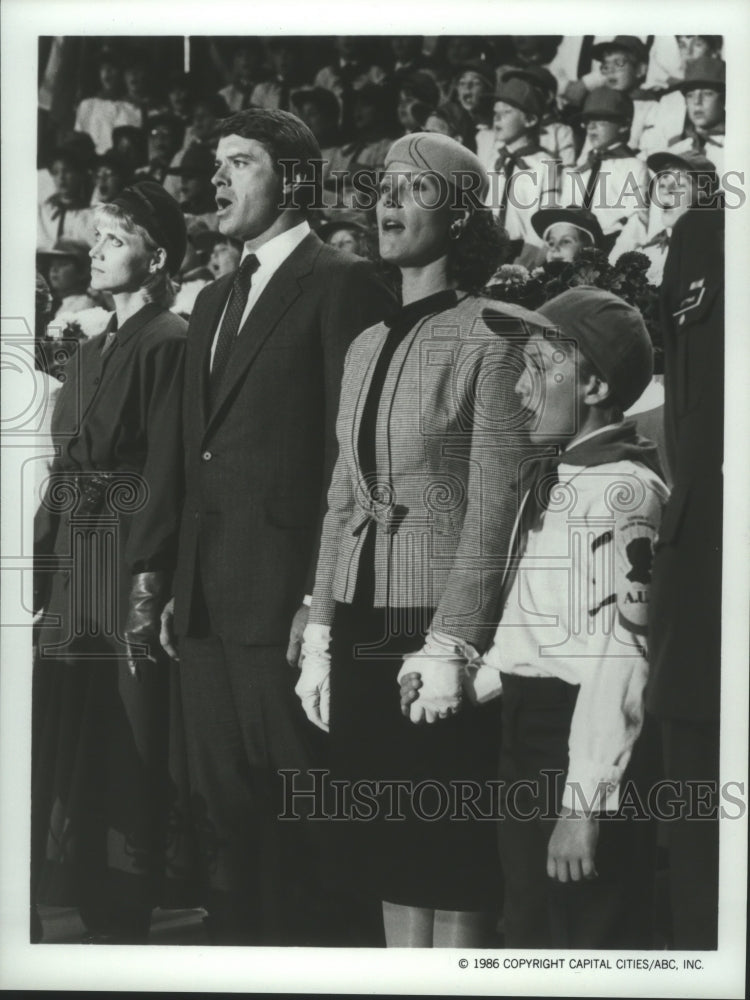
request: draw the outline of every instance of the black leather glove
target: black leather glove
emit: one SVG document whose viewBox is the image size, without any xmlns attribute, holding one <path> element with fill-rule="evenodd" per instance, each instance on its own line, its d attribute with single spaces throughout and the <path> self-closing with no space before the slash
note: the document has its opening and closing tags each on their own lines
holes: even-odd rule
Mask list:
<svg viewBox="0 0 750 1000">
<path fill-rule="evenodd" d="M 129 606 L 124 636 L 127 646 L 127 662 L 130 673 L 136 679 L 140 679 L 140 667 L 144 660 L 156 663 L 156 652 L 161 648 L 159 640 L 162 610 L 169 598 L 169 575 L 163 572 L 146 572 L 134 575 L 129 600 Z M 137 648 L 146 646 L 145 652 Z"/>
</svg>

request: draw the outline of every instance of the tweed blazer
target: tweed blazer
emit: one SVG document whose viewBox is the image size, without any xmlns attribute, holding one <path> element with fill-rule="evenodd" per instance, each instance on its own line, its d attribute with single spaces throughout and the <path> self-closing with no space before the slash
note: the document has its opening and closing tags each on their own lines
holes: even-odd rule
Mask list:
<svg viewBox="0 0 750 1000">
<path fill-rule="evenodd" d="M 436 608 L 433 626 L 483 648 L 489 644 L 498 620 L 501 579 L 518 503 L 518 474 L 528 448 L 514 387 L 521 371 L 520 347 L 533 329 L 550 325 L 544 318 L 522 308 L 460 293 L 456 306 L 422 318 L 397 347 L 385 379 L 376 422 L 376 482 L 364 481 L 356 448 L 364 406 L 376 363 L 389 329 L 382 322 L 355 338 L 346 356 L 337 423 L 339 453 L 328 495 L 328 510 L 324 520 L 310 618 L 314 622 L 333 625 L 336 602 L 352 603 L 364 539 L 368 531 L 375 531 L 375 606 Z M 493 330 L 481 318 L 484 309 L 494 312 Z"/>
</svg>

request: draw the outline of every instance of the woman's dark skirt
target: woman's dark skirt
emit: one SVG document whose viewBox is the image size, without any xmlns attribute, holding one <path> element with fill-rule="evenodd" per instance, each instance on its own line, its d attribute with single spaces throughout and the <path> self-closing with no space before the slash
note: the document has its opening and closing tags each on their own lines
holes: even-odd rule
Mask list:
<svg viewBox="0 0 750 1000">
<path fill-rule="evenodd" d="M 496 844 L 496 820 L 492 820 L 492 794 L 486 782 L 496 780 L 500 729 L 500 705 L 496 702 L 477 708 L 466 705 L 455 717 L 430 725 L 416 725 L 401 714 L 397 676 L 405 654 L 421 649 L 433 612 L 429 609 L 374 609 L 370 600 L 355 597 L 354 605 L 337 604 L 332 633 L 331 724 L 332 777 L 347 782 L 353 794 L 359 788 L 359 816 L 377 813 L 373 818 L 351 818 L 340 826 L 341 857 L 355 885 L 373 897 L 402 905 L 458 911 L 494 911 L 502 907 L 502 880 Z M 360 782 L 406 782 L 398 800 L 394 785 L 374 795 L 375 789 L 355 783 Z M 478 820 L 460 800 L 473 797 L 475 811 L 489 816 Z"/>
</svg>

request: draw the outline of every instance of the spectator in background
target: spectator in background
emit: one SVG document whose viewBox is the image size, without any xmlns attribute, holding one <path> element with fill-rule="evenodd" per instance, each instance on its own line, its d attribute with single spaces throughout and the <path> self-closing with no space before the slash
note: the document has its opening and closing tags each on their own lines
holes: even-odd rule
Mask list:
<svg viewBox="0 0 750 1000">
<path fill-rule="evenodd" d="M 562 40 L 562 36 L 554 36 L 534 35 L 532 36 L 511 36 L 511 41 L 515 54 L 514 65 L 523 68 L 547 66 L 554 58 Z"/>
<path fill-rule="evenodd" d="M 196 98 L 193 106 L 191 122 L 186 132 L 185 141 L 185 148 L 194 143 L 214 148 L 216 144 L 219 124 L 221 120 L 229 115 L 229 108 L 224 98 L 217 94 L 212 94 Z"/>
<path fill-rule="evenodd" d="M 472 152 L 476 153 L 476 130 L 473 120 L 466 110 L 459 103 L 450 101 L 443 103 L 428 115 L 425 124 L 425 131 L 444 134 L 458 141 Z"/>
<path fill-rule="evenodd" d="M 423 36 L 391 36 L 388 41 L 393 61 L 393 65 L 391 69 L 391 77 L 397 77 L 411 74 L 416 71 L 429 68 L 430 62 L 423 54 Z"/>
<path fill-rule="evenodd" d="M 561 203 L 589 209 L 595 214 L 605 235 L 620 234 L 632 216 L 638 216 L 641 243 L 645 241 L 648 212 L 648 169 L 627 144 L 632 122 L 633 106 L 631 99 L 626 94 L 608 87 L 593 90 L 587 97 L 581 114 L 575 117 L 585 123 L 590 153 L 578 165 L 563 172 L 561 187 Z"/>
<path fill-rule="evenodd" d="M 200 219 L 213 231 L 217 228 L 215 192 L 211 179 L 214 173 L 215 153 L 210 147 L 195 144 L 186 150 L 178 167 L 170 168 L 168 174 L 179 177 L 179 203 L 184 215 Z"/>
<path fill-rule="evenodd" d="M 63 313 L 71 313 L 98 306 L 98 301 L 88 294 L 88 290 L 91 278 L 89 253 L 90 247 L 88 243 L 67 239 L 60 239 L 51 250 L 39 252 L 37 257 L 40 268 L 47 277 L 49 286 L 55 301 L 54 318 Z"/>
<path fill-rule="evenodd" d="M 586 247 L 594 247 L 608 253 L 612 241 L 604 236 L 596 216 L 587 209 L 571 207 L 572 208 L 544 208 L 534 213 L 531 218 L 531 224 L 545 246 L 545 262 L 558 261 L 571 264 Z"/>
<path fill-rule="evenodd" d="M 214 152 L 216 146 L 218 125 L 221 119 L 228 116 L 229 110 L 225 100 L 217 93 L 198 98 L 195 102 L 192 117 L 192 122 L 186 131 L 183 146 L 173 157 L 167 174 L 164 179 L 164 187 L 171 195 L 179 200 L 180 196 L 179 176 L 174 169 L 179 168 L 188 149 L 196 145 Z"/>
<path fill-rule="evenodd" d="M 454 84 L 454 95 L 457 102 L 472 119 L 475 129 L 475 138 L 477 155 L 487 170 L 493 169 L 495 155 L 495 137 L 491 127 L 495 85 L 494 78 L 494 69 L 482 59 L 474 59 L 464 63 L 457 68 Z"/>
<path fill-rule="evenodd" d="M 562 109 L 580 109 L 588 93 L 592 90 L 605 85 L 605 81 L 600 68 L 599 61 L 593 58 L 592 49 L 597 42 L 608 40 L 608 37 L 590 35 L 578 36 L 563 36 L 556 53 L 548 67 L 558 81 L 558 99 Z"/>
<path fill-rule="evenodd" d="M 564 166 L 572 166 L 576 161 L 576 142 L 575 135 L 571 126 L 561 121 L 556 101 L 557 89 L 557 81 L 553 74 L 545 67 L 532 64 L 526 67 L 519 68 L 513 67 L 502 73 L 502 83 L 514 78 L 524 80 L 537 90 L 542 104 L 542 115 L 539 126 L 539 144 Z"/>
<path fill-rule="evenodd" d="M 634 151 L 640 148 L 642 135 L 653 127 L 655 119 L 660 95 L 656 92 L 643 89 L 642 85 L 647 73 L 649 54 L 645 45 L 635 36 L 618 35 L 610 42 L 602 43 L 594 47 L 593 52 L 594 57 L 599 59 L 606 86 L 629 96 L 633 103 L 633 116 L 628 143 Z M 590 148 L 584 145 L 583 153 L 587 155 Z"/>
<path fill-rule="evenodd" d="M 455 77 L 461 70 L 464 65 L 477 61 L 484 63 L 486 53 L 484 51 L 482 42 L 477 37 L 466 35 L 455 35 L 443 37 L 442 51 L 444 60 Z"/>
<path fill-rule="evenodd" d="M 136 178 L 142 180 L 151 179 L 159 183 L 163 183 L 171 164 L 172 159 L 181 146 L 184 138 L 184 127 L 180 119 L 170 113 L 163 112 L 153 115 L 147 120 L 148 143 L 148 165 L 136 170 Z"/>
<path fill-rule="evenodd" d="M 369 239 L 372 235 L 365 214 L 359 211 L 342 209 L 337 211 L 333 216 L 332 221 L 326 223 L 318 229 L 318 234 L 323 242 L 336 249 L 351 256 L 374 259 L 375 255 Z"/>
<path fill-rule="evenodd" d="M 477 59 L 466 62 L 458 68 L 455 79 L 455 92 L 457 101 L 471 116 L 477 126 L 487 125 L 491 117 L 491 100 L 494 93 L 493 71 L 491 66 L 483 60 Z"/>
<path fill-rule="evenodd" d="M 91 199 L 91 206 L 108 203 L 118 196 L 123 189 L 129 184 L 133 172 L 127 160 L 118 155 L 114 150 L 110 150 L 98 157 L 94 175 L 94 188 Z"/>
<path fill-rule="evenodd" d="M 333 91 L 341 103 L 347 88 L 357 90 L 368 84 L 381 85 L 386 78 L 386 71 L 372 61 L 366 42 L 357 36 L 338 36 L 335 41 L 337 60 L 319 70 L 315 77 L 314 84 Z"/>
<path fill-rule="evenodd" d="M 353 140 L 333 152 L 330 164 L 330 172 L 346 172 L 339 179 L 345 189 L 350 186 L 352 177 L 358 170 L 367 169 L 373 172 L 382 168 L 388 150 L 398 129 L 395 119 L 395 102 L 389 87 L 366 84 L 352 94 L 352 103 Z M 353 194 L 345 192 L 345 200 L 350 208 Z"/>
<path fill-rule="evenodd" d="M 88 163 L 75 148 L 63 147 L 52 153 L 49 169 L 55 186 L 55 193 L 46 199 L 38 206 L 37 221 L 37 250 L 51 250 L 59 239 L 67 238 L 93 245 L 92 211 L 90 207 L 91 185 Z"/>
<path fill-rule="evenodd" d="M 294 112 L 309 128 L 318 142 L 323 160 L 322 175 L 322 182 L 324 185 L 329 178 L 331 159 L 339 143 L 339 119 L 340 109 L 339 104 L 333 92 L 322 87 L 309 87 L 294 92 L 291 97 Z"/>
<path fill-rule="evenodd" d="M 188 248 L 180 274 L 180 285 L 171 310 L 187 319 L 191 316 L 198 294 L 209 284 L 220 277 L 234 273 L 239 265 L 243 245 L 238 241 L 225 236 L 216 230 L 208 229 L 199 216 L 198 220 L 185 218 L 188 225 Z"/>
<path fill-rule="evenodd" d="M 501 36 L 495 39 L 494 78 L 495 90 L 511 70 L 537 70 L 545 67 L 553 58 L 561 41 L 561 36 Z M 537 87 L 540 82 L 540 77 L 536 76 L 533 82 Z M 557 90 L 557 83 L 555 82 L 555 93 Z M 546 93 L 544 99 L 546 104 Z"/>
<path fill-rule="evenodd" d="M 713 59 L 720 60 L 723 43 L 723 36 L 695 36 L 677 35 L 675 39 L 679 54 L 679 77 L 671 81 L 671 89 L 660 99 L 655 116 L 653 127 L 642 136 L 641 154 L 644 158 L 652 152 L 667 149 L 671 142 L 684 135 L 685 130 L 689 123 L 685 98 L 680 85 L 684 80 L 688 65 L 699 59 Z"/>
<path fill-rule="evenodd" d="M 59 149 L 71 150 L 76 157 L 85 165 L 88 170 L 92 169 L 97 159 L 94 142 L 87 133 L 75 131 L 64 132 L 59 141 L 47 155 L 41 156 L 37 173 L 37 201 L 39 205 L 56 192 L 55 182 L 50 169 L 52 161 L 50 157 Z"/>
<path fill-rule="evenodd" d="M 96 96 L 83 99 L 77 108 L 74 127 L 77 131 L 89 134 L 94 142 L 97 153 L 102 154 L 111 147 L 113 130 L 118 126 L 129 125 L 137 127 L 143 123 L 140 110 L 124 93 L 122 72 L 114 55 L 110 52 L 105 52 L 100 58 L 98 66 L 100 89 Z"/>
<path fill-rule="evenodd" d="M 148 164 L 148 137 L 144 128 L 130 126 L 121 126 L 114 129 L 112 133 L 112 149 L 128 166 L 132 172 Z"/>
<path fill-rule="evenodd" d="M 187 128 L 193 118 L 194 98 L 194 83 L 189 74 L 182 72 L 177 72 L 170 77 L 167 88 L 167 110 L 181 119 Z"/>
<path fill-rule="evenodd" d="M 725 105 L 725 64 L 721 59 L 705 56 L 687 63 L 684 80 L 677 87 L 684 97 L 687 112 L 682 131 L 668 139 L 666 149 L 679 154 L 689 150 L 701 152 L 715 164 L 720 176 L 724 173 Z"/>
<path fill-rule="evenodd" d="M 556 194 L 558 182 L 558 163 L 549 153 L 541 148 L 538 140 L 542 106 L 537 90 L 525 80 L 512 78 L 498 88 L 494 108 L 494 133 L 497 144 L 497 154 L 490 180 L 489 204 L 514 245 L 512 255 L 522 263 L 533 267 L 543 259 L 542 243 L 531 223 L 531 218 L 536 210 L 546 205 Z"/>
<path fill-rule="evenodd" d="M 648 157 L 647 166 L 654 174 L 650 187 L 650 206 L 647 239 L 629 246 L 628 242 L 636 217 L 632 217 L 619 239 L 612 255 L 612 264 L 627 249 L 637 249 L 648 257 L 651 263 L 646 275 L 648 281 L 657 286 L 661 285 L 673 228 L 679 218 L 693 207 L 715 207 L 719 182 L 714 165 L 701 153 L 691 150 L 678 154 L 670 150 L 655 153 Z"/>
<path fill-rule="evenodd" d="M 396 111 L 399 123 L 405 133 L 423 130 L 425 122 L 431 109 L 437 106 L 440 96 L 439 89 L 433 77 L 425 71 L 416 71 L 412 73 L 399 76 L 396 81 L 398 88 L 398 101 Z"/>
<path fill-rule="evenodd" d="M 301 64 L 302 50 L 299 42 L 292 38 L 280 36 L 269 39 L 268 46 L 268 53 L 271 70 L 271 75 L 269 79 L 256 85 L 251 93 L 251 105 L 268 110 L 289 110 L 291 90 L 302 83 Z"/>
<path fill-rule="evenodd" d="M 684 127 L 686 112 L 684 96 L 676 86 L 684 79 L 687 62 L 703 57 L 721 58 L 724 36 L 676 35 L 672 36 L 657 36 L 649 54 L 649 66 L 645 87 L 668 89 L 659 102 L 653 128 L 643 136 L 641 148 L 645 153 L 666 147 L 669 138 L 680 133 Z M 661 55 L 665 48 L 670 55 L 667 59 Z"/>
<path fill-rule="evenodd" d="M 125 63 L 124 76 L 127 100 L 133 105 L 139 108 L 145 122 L 151 113 L 158 110 L 152 91 L 148 68 L 142 55 L 136 54 Z"/>
<path fill-rule="evenodd" d="M 336 40 L 337 60 L 319 70 L 314 79 L 314 85 L 331 90 L 336 96 L 341 109 L 340 118 L 341 131 L 344 141 L 351 139 L 354 134 L 354 94 L 365 86 L 383 84 L 387 75 L 385 70 L 371 59 L 366 42 L 355 36 L 338 36 Z"/>
<path fill-rule="evenodd" d="M 244 38 L 235 48 L 232 55 L 230 79 L 229 83 L 217 93 L 225 100 L 230 112 L 242 110 L 250 106 L 252 92 L 264 75 L 263 68 L 263 50 L 260 41 L 256 38 Z"/>
<path fill-rule="evenodd" d="M 704 45 L 716 46 L 720 52 L 723 40 L 721 36 L 672 35 L 654 36 L 653 42 L 649 50 L 649 63 L 644 88 L 664 92 L 684 78 L 684 68 L 687 61 L 708 53 L 708 49 Z"/>
<path fill-rule="evenodd" d="M 242 245 L 240 241 L 214 230 L 196 234 L 193 238 L 194 245 L 198 251 L 207 255 L 206 267 L 211 274 L 214 280 L 229 274 L 234 273 L 239 265 L 242 251 Z"/>
</svg>

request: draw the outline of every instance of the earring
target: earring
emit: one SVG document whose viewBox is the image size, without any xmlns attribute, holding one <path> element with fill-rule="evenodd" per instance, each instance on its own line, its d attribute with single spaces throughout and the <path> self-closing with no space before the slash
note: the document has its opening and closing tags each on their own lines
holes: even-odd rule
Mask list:
<svg viewBox="0 0 750 1000">
<path fill-rule="evenodd" d="M 449 227 L 449 237 L 451 240 L 455 240 L 459 239 L 463 231 L 465 223 L 461 220 L 455 219 Z"/>
</svg>

